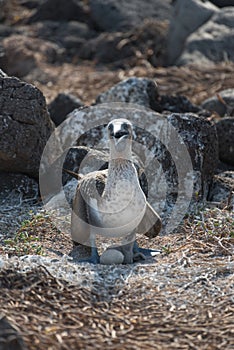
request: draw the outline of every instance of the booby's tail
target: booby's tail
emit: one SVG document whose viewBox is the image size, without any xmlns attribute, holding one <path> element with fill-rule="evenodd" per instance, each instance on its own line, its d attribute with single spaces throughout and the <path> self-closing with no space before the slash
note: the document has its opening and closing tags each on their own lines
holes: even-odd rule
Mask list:
<svg viewBox="0 0 234 350">
<path fill-rule="evenodd" d="M 76 173 L 70 170 L 63 168 L 63 171 L 70 175 L 78 180 L 79 180 L 83 179 L 84 175 L 82 174 Z"/>
</svg>

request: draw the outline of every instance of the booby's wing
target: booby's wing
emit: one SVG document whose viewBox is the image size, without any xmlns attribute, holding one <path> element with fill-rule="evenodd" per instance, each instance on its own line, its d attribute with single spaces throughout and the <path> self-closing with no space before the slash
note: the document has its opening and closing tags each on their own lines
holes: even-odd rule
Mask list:
<svg viewBox="0 0 234 350">
<path fill-rule="evenodd" d="M 152 238 L 156 237 L 159 233 L 161 229 L 162 225 L 161 220 L 159 216 L 153 208 L 147 201 L 146 203 L 146 209 L 145 214 L 141 222 L 137 228 L 136 231 L 137 233 L 146 235 L 147 237 Z"/>
<path fill-rule="evenodd" d="M 93 172 L 83 176 L 78 185 L 77 188 L 73 203 L 73 208 L 71 220 L 71 233 L 73 241 L 83 244 L 90 245 L 90 224 L 96 225 L 93 221 L 92 215 L 93 211 L 90 205 L 92 202 L 92 198 L 97 198 L 97 194 L 101 196 L 105 188 L 105 184 L 107 175 L 107 171 L 106 170 L 100 171 Z"/>
<path fill-rule="evenodd" d="M 90 228 L 88 223 L 87 208 L 86 203 L 82 195 L 81 194 L 80 188 L 80 184 L 78 184 L 76 193 L 73 202 L 73 207 L 71 221 L 71 234 L 73 241 L 84 244 L 89 241 L 90 237 Z"/>
</svg>

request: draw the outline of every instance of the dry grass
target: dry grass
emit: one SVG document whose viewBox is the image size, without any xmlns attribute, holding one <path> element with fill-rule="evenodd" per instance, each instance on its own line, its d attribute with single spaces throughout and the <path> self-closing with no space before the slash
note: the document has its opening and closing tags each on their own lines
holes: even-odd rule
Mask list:
<svg viewBox="0 0 234 350">
<path fill-rule="evenodd" d="M 153 79 L 157 82 L 160 94 L 171 94 L 183 95 L 187 97 L 194 103 L 199 104 L 206 99 L 225 89 L 232 88 L 234 79 L 234 63 L 225 63 L 214 65 L 208 67 L 204 66 L 165 67 L 152 68 L 148 63 L 143 61 L 138 64 L 135 68 L 131 68 L 124 70 L 113 70 L 102 67 L 97 67 L 80 62 L 76 64 L 65 64 L 58 66 L 53 66 L 43 65 L 42 69 L 45 73 L 47 78 L 41 82 L 36 79 L 28 78 L 29 82 L 39 87 L 46 97 L 48 103 L 60 92 L 68 92 L 73 94 L 78 97 L 87 105 L 95 101 L 98 94 L 106 90 L 115 84 L 129 77 L 135 76 L 140 77 L 147 77 Z"/>
<path fill-rule="evenodd" d="M 13 257 L 5 263 L 0 273 L 1 283 L 1 294 L 0 299 L 1 309 L 13 324 L 17 325 L 29 349 L 134 349 L 232 349 L 234 345 L 233 268 L 234 218 L 232 212 L 218 209 L 204 210 L 196 216 L 188 217 L 176 234 L 154 238 L 153 242 L 140 238 L 141 245 L 159 247 L 163 253 L 151 264 L 137 264 L 130 266 L 95 266 L 87 264 L 75 264 L 68 259 L 59 257 L 59 253 L 69 251 L 71 244 L 69 237 L 57 231 L 48 218 L 36 217 L 24 227 L 30 235 L 37 235 L 47 257 L 35 259 Z"/>
</svg>

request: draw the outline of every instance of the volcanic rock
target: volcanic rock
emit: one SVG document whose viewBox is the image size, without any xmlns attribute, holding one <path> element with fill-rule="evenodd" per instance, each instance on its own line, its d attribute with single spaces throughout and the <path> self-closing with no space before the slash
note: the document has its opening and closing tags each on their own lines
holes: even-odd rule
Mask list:
<svg viewBox="0 0 234 350">
<path fill-rule="evenodd" d="M 217 132 L 219 145 L 219 159 L 223 162 L 232 165 L 234 165 L 234 120 L 233 116 L 228 118 L 224 118 L 217 122 L 216 125 Z"/>
<path fill-rule="evenodd" d="M 228 206 L 232 206 L 234 209 L 234 171 L 227 171 L 225 172 L 218 174 L 220 175 L 215 175 L 212 182 L 209 193 L 208 200 L 212 202 L 220 202 Z"/>
<path fill-rule="evenodd" d="M 37 177 L 38 173 L 41 155 L 48 138 L 53 130 L 54 126 L 47 111 L 45 99 L 41 92 L 37 88 L 14 77 L 4 77 L 0 76 L 0 161 L 0 170 L 8 172 L 14 172 L 28 174 L 33 177 Z"/>
<path fill-rule="evenodd" d="M 228 89 L 217 93 L 216 95 L 204 101 L 201 105 L 203 108 L 208 110 L 212 112 L 216 112 L 220 117 L 229 116 L 234 116 L 234 89 Z"/>
<path fill-rule="evenodd" d="M 87 7 L 85 6 L 83 1 L 75 0 L 47 0 L 42 2 L 40 6 L 30 18 L 27 23 L 49 20 L 62 21 L 69 21 L 74 20 L 85 21 L 86 17 Z"/>
<path fill-rule="evenodd" d="M 55 127 L 59 125 L 66 119 L 67 115 L 75 109 L 83 106 L 83 104 L 78 98 L 71 94 L 65 93 L 59 93 L 55 99 L 49 104 L 48 109 L 52 120 L 55 124 Z"/>
</svg>

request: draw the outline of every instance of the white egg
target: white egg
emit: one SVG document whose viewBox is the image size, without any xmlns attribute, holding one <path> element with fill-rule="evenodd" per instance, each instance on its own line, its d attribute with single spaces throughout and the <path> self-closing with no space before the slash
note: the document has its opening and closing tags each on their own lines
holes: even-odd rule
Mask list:
<svg viewBox="0 0 234 350">
<path fill-rule="evenodd" d="M 124 255 L 119 251 L 115 249 L 106 249 L 108 250 L 104 251 L 100 257 L 100 263 L 104 265 L 121 264 L 123 263 L 124 259 Z"/>
</svg>

